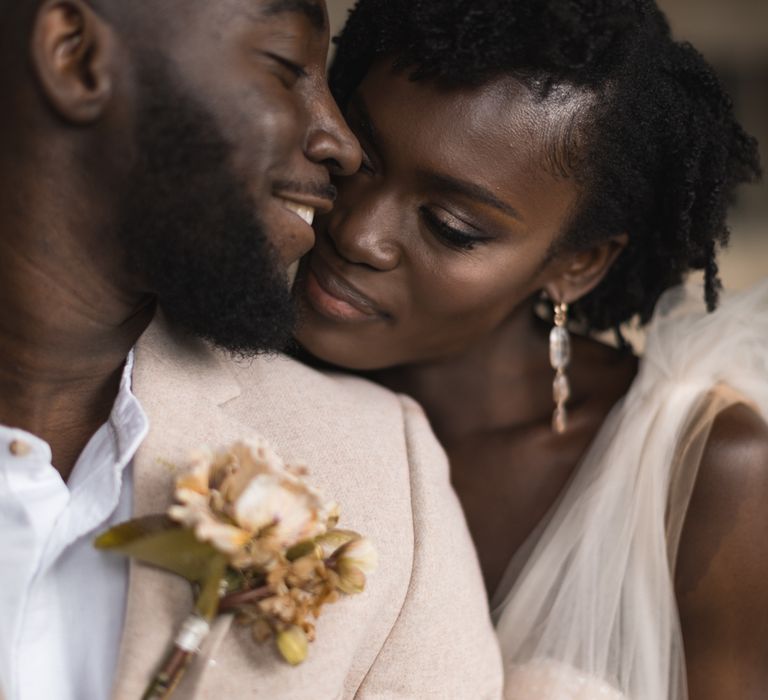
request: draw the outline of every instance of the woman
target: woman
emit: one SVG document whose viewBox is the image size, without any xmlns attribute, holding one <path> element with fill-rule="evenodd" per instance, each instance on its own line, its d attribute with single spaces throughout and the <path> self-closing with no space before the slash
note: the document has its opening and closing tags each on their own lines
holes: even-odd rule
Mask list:
<svg viewBox="0 0 768 700">
<path fill-rule="evenodd" d="M 768 337 L 768 288 L 764 286 L 711 314 L 685 312 L 677 286 L 690 269 L 704 269 L 706 303 L 713 311 L 719 298 L 715 249 L 727 241 L 726 211 L 738 184 L 758 177 L 756 145 L 740 128 L 711 70 L 690 46 L 672 42 L 665 19 L 653 3 L 644 1 L 361 0 L 349 20 L 330 76 L 335 92 L 366 153 L 362 170 L 339 184 L 337 207 L 317 227 L 317 247 L 304 264 L 296 291 L 304 310 L 298 340 L 310 355 L 330 365 L 360 372 L 421 402 L 451 460 L 453 481 L 466 513 L 496 612 L 511 699 L 626 697 L 636 700 L 722 699 L 768 697 L 768 438 L 768 365 L 763 347 Z M 635 316 L 647 323 L 656 312 L 641 365 L 623 341 L 616 348 L 593 339 L 594 332 L 615 329 Z"/>
</svg>

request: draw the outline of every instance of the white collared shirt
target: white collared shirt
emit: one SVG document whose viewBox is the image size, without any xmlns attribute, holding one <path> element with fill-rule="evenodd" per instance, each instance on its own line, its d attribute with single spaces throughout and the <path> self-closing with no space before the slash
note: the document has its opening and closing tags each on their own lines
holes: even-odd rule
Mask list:
<svg viewBox="0 0 768 700">
<path fill-rule="evenodd" d="M 123 625 L 128 581 L 128 562 L 121 557 L 95 550 L 92 539 L 110 526 L 130 518 L 132 509 L 131 463 L 148 430 L 148 419 L 131 390 L 132 353 L 123 372 L 119 393 L 107 423 L 95 433 L 80 456 L 67 484 L 52 465 L 50 445 L 25 431 L 0 426 L 0 687 L 7 700 L 106 700 L 110 695 Z"/>
</svg>

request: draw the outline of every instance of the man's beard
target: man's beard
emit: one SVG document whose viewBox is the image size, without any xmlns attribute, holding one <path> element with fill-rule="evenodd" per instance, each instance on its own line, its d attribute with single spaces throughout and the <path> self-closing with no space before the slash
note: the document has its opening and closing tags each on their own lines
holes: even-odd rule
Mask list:
<svg viewBox="0 0 768 700">
<path fill-rule="evenodd" d="M 156 297 L 168 320 L 228 351 L 241 355 L 279 350 L 286 346 L 295 320 L 286 273 L 266 235 L 253 200 L 231 165 L 231 148 L 211 113 L 190 95 L 184 93 L 163 70 L 156 60 L 145 70 L 138 119 L 137 148 L 138 158 L 123 205 L 118 231 L 127 256 L 129 268 Z"/>
</svg>

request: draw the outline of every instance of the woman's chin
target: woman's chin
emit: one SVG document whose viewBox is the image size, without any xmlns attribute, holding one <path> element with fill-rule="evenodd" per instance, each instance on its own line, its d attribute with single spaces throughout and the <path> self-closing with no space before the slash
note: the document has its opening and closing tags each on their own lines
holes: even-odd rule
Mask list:
<svg viewBox="0 0 768 700">
<path fill-rule="evenodd" d="M 381 328 L 376 329 L 372 328 L 372 323 L 351 323 L 337 322 L 320 315 L 302 299 L 299 303 L 299 318 L 295 338 L 302 348 L 313 357 L 329 365 L 353 372 L 367 372 L 385 369 L 397 364 Z"/>
<path fill-rule="evenodd" d="M 295 335 L 295 339 L 303 351 L 322 364 L 352 372 L 370 372 L 387 368 L 393 365 L 355 345 L 354 340 L 335 337 L 328 337 L 326 333 L 308 331 L 300 326 Z"/>
</svg>

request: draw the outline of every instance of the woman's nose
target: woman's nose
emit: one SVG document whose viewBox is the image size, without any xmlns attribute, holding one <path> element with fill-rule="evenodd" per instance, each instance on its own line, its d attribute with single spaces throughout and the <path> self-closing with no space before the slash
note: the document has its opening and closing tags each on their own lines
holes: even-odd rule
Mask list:
<svg viewBox="0 0 768 700">
<path fill-rule="evenodd" d="M 386 212 L 387 204 L 353 199 L 347 199 L 348 192 L 343 192 L 338 208 L 328 217 L 324 231 L 339 256 L 346 262 L 363 265 L 378 271 L 388 271 L 397 267 L 401 259 L 401 249 L 393 228 L 396 224 L 396 217 Z M 345 206 L 344 200 L 349 201 L 349 207 Z"/>
</svg>

